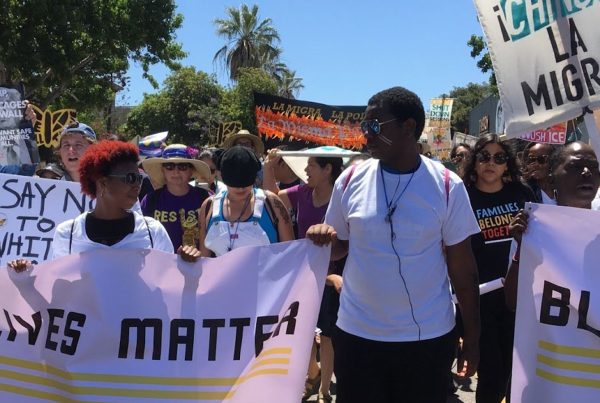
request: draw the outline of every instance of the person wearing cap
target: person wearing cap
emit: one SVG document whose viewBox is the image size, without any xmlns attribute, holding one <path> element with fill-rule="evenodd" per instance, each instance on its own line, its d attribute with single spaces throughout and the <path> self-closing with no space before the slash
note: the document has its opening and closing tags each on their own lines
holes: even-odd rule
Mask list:
<svg viewBox="0 0 600 403">
<path fill-rule="evenodd" d="M 38 169 L 35 173 L 36 176 L 41 178 L 57 180 L 61 178 L 64 174 L 64 172 L 58 164 L 54 163 L 49 163 L 45 167 Z"/>
<path fill-rule="evenodd" d="M 60 136 L 57 152 L 64 175 L 59 179 L 62 180 L 80 182 L 79 169 L 79 162 L 83 154 L 90 144 L 96 143 L 97 139 L 96 132 L 89 126 L 80 122 L 75 122 L 65 127 Z"/>
<path fill-rule="evenodd" d="M 165 148 L 160 158 L 148 158 L 141 163 L 153 184 L 155 190 L 147 195 L 142 199 L 141 206 L 142 211 L 145 216 L 153 217 L 164 225 L 176 250 L 180 245 L 199 246 L 199 237 L 198 214 L 199 208 L 209 195 L 205 189 L 188 185 L 192 178 L 205 182 L 210 176 L 210 169 L 204 162 L 194 159 L 188 147 L 182 144 L 172 144 Z"/>
<path fill-rule="evenodd" d="M 258 172 L 261 168 L 261 164 L 254 152 L 248 148 L 241 146 L 232 146 L 221 157 L 219 163 L 222 179 L 228 189 L 206 200 L 201 207 L 200 228 L 200 247 L 203 256 L 220 256 L 234 249 L 244 246 L 257 246 L 293 240 L 294 236 L 290 217 L 280 198 L 274 194 L 253 186 Z"/>
</svg>

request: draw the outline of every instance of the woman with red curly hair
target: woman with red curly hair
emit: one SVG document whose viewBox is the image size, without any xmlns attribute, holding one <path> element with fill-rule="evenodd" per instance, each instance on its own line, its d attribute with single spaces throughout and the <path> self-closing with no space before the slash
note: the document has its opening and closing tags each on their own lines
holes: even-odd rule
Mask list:
<svg viewBox="0 0 600 403">
<path fill-rule="evenodd" d="M 103 141 L 88 147 L 79 162 L 79 174 L 82 192 L 95 199 L 96 203 L 94 210 L 82 214 L 74 219 L 63 222 L 56 229 L 53 242 L 53 257 L 55 258 L 92 249 L 112 247 L 117 248 L 151 248 L 173 253 L 173 246 L 164 227 L 158 222 L 131 210 L 137 200 L 141 185 L 142 177 L 138 170 L 138 150 L 133 144 L 111 141 Z"/>
</svg>

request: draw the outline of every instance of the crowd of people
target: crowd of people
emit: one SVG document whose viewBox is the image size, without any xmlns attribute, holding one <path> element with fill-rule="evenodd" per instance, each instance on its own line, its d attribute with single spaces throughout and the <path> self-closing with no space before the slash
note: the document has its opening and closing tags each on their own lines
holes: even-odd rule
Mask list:
<svg viewBox="0 0 600 403">
<path fill-rule="evenodd" d="M 80 182 L 82 191 L 96 200 L 95 209 L 58 225 L 54 236 L 53 257 L 99 248 L 151 248 L 178 254 L 187 261 L 224 255 L 233 249 L 307 238 L 318 245 L 332 245 L 331 259 L 306 380 L 304 398 L 318 391 L 319 402 L 331 402 L 330 385 L 335 372 L 338 402 L 445 402 L 452 377 L 450 369 L 456 359 L 456 377 L 469 377 L 478 372 L 477 403 L 509 401 L 517 282 L 521 238 L 527 227 L 528 215 L 522 210 L 526 201 L 590 209 L 599 205 L 597 197 L 600 180 L 597 157 L 590 146 L 578 141 L 561 147 L 531 142 L 523 150 L 494 134 L 481 136 L 474 146 L 458 143 L 450 153 L 455 172 L 424 155 L 428 151 L 418 141 L 425 124 L 425 112 L 420 97 L 403 87 L 394 87 L 375 94 L 369 101 L 361 128 L 369 154 L 346 162 L 340 157 L 314 156 L 306 159 L 303 176 L 293 172 L 276 149 L 265 152 L 262 140 L 245 129 L 225 139 L 222 149 L 197 150 L 182 144 L 160 145 L 152 157 L 141 159 L 137 146 L 118 140 L 98 140 L 94 130 L 81 122 L 70 125 L 63 130 L 56 152 L 57 161 L 35 172 L 42 178 Z M 505 287 L 480 295 L 478 285 L 503 280 Z M 17 271 L 27 270 L 31 263 L 19 258 L 8 265 Z M 452 303 L 451 292 L 455 293 L 458 305 Z"/>
</svg>

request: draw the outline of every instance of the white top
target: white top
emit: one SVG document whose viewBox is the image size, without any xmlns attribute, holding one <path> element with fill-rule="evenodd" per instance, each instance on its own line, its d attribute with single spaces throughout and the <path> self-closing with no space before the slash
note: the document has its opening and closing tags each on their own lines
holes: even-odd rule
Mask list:
<svg viewBox="0 0 600 403">
<path fill-rule="evenodd" d="M 460 178 L 451 171 L 449 177 L 449 198 L 447 203 L 444 179 L 445 166 L 421 156 L 421 164 L 398 203 L 392 219 L 396 237 L 392 245 L 390 225 L 385 219 L 387 211 L 379 161 L 368 160 L 357 166 L 345 190 L 344 186 L 349 169 L 342 173 L 336 182 L 324 222 L 335 227 L 338 239 L 349 240 L 349 252 L 344 272 L 344 286 L 341 294 L 337 325 L 344 331 L 366 339 L 382 341 L 411 341 L 435 338 L 448 333 L 455 325 L 454 312 L 442 244 L 455 245 L 480 231 L 472 210 L 466 190 Z M 411 174 L 400 175 L 382 171 L 389 200 L 397 187 L 396 200 L 410 179 Z M 394 248 L 401 260 L 401 269 Z"/>
<path fill-rule="evenodd" d="M 134 211 L 134 231 L 117 243 L 111 246 L 106 245 L 94 242 L 88 238 L 85 228 L 85 219 L 87 212 L 78 216 L 74 219 L 68 220 L 58 225 L 55 232 L 52 246 L 53 250 L 53 259 L 68 255 L 95 249 L 107 248 L 130 249 L 151 249 L 150 233 L 152 237 L 153 249 L 160 250 L 169 253 L 174 253 L 173 246 L 167 232 L 160 222 L 150 217 L 145 217 Z M 71 237 L 71 229 L 73 229 L 72 238 L 71 250 L 69 253 L 69 245 Z"/>
</svg>

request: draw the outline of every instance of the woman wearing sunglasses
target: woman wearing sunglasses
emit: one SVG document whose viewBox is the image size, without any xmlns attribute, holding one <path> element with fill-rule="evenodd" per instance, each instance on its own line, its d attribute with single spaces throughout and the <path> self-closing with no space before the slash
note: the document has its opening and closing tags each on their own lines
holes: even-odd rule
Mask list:
<svg viewBox="0 0 600 403">
<path fill-rule="evenodd" d="M 550 182 L 548 161 L 555 148 L 553 145 L 542 143 L 529 143 L 524 150 L 523 155 L 523 168 L 524 174 L 527 178 L 527 184 L 530 186 L 534 193 L 536 203 L 551 204 L 556 204 L 552 185 Z"/>
<path fill-rule="evenodd" d="M 530 189 L 520 181 L 518 168 L 515 156 L 510 146 L 493 133 L 479 139 L 473 148 L 471 157 L 466 167 L 464 179 L 473 211 L 481 229 L 480 233 L 472 237 L 472 247 L 477 262 L 480 284 L 487 283 L 504 278 L 506 274 L 506 262 L 509 255 L 511 239 L 508 229 L 510 221 L 526 203 L 534 198 Z M 514 313 L 508 310 L 504 302 L 504 290 L 500 288 L 480 296 L 480 310 L 481 324 L 479 376 L 476 397 L 476 402 L 501 402 L 506 394 L 512 368 L 512 351 L 514 327 Z"/>
<path fill-rule="evenodd" d="M 137 200 L 142 177 L 137 168 L 138 152 L 135 146 L 128 143 L 109 141 L 103 141 L 89 147 L 79 161 L 79 174 L 82 192 L 96 200 L 95 208 L 57 226 L 52 245 L 52 255 L 54 259 L 71 254 L 105 248 L 123 248 L 156 249 L 173 254 L 173 246 L 163 226 L 157 221 L 130 210 Z M 8 264 L 16 271 L 23 271 L 32 263 L 25 259 L 18 259 Z M 181 256 L 188 259 L 187 251 Z"/>
<path fill-rule="evenodd" d="M 183 245 L 193 246 L 199 249 L 199 225 L 198 214 L 199 208 L 209 195 L 208 190 L 192 186 L 188 183 L 193 178 L 201 182 L 207 182 L 211 175 L 210 169 L 206 163 L 193 158 L 189 148 L 182 144 L 174 144 L 166 147 L 160 158 L 150 158 L 143 161 L 142 165 L 156 189 L 142 199 L 141 206 L 144 215 L 158 220 L 166 229 L 176 250 Z"/>
</svg>

